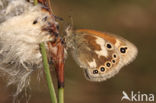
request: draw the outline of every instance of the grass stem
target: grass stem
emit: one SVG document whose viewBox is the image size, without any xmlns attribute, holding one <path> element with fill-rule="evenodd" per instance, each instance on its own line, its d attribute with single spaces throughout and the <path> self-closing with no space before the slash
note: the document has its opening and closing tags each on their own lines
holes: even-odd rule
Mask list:
<svg viewBox="0 0 156 103">
<path fill-rule="evenodd" d="M 58 88 L 58 95 L 59 103 L 64 103 L 64 88 Z"/>
<path fill-rule="evenodd" d="M 41 43 L 40 45 L 41 51 L 43 62 L 43 64 L 45 72 L 48 85 L 49 90 L 52 103 L 57 103 L 56 93 L 54 87 L 52 80 L 51 74 L 50 73 L 49 66 L 47 58 L 46 49 L 44 43 Z"/>
<path fill-rule="evenodd" d="M 37 5 L 38 4 L 38 0 L 34 0 L 34 5 Z"/>
</svg>

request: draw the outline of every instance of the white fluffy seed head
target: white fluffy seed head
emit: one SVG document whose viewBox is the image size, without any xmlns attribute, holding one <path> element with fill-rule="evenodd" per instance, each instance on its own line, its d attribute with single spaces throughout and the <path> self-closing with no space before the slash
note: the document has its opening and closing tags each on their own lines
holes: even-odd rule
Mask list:
<svg viewBox="0 0 156 103">
<path fill-rule="evenodd" d="M 46 11 L 42 9 L 41 5 L 34 6 L 24 0 L 8 0 L 7 3 L 8 3 L 6 7 L 3 6 L 4 2 L 3 0 L 0 0 L 0 7 L 4 7 L 0 11 L 1 16 L 0 17 L 0 72 L 5 73 L 8 77 L 9 83 L 7 84 L 13 84 L 17 85 L 17 90 L 15 94 L 16 95 L 17 95 L 21 92 L 23 88 L 29 84 L 28 78 L 32 71 L 36 69 L 41 69 L 42 67 L 42 60 L 39 45 L 42 42 L 53 41 L 54 39 L 52 35 L 52 30 L 49 31 L 47 28 L 51 28 L 52 25 L 56 25 L 57 23 L 51 15 Z"/>
</svg>

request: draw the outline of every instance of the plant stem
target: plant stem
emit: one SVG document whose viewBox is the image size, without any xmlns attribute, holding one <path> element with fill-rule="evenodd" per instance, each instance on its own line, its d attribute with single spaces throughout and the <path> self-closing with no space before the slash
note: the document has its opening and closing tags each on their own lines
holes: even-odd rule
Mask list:
<svg viewBox="0 0 156 103">
<path fill-rule="evenodd" d="M 59 88 L 58 91 L 58 95 L 59 103 L 64 103 L 64 88 Z"/>
<path fill-rule="evenodd" d="M 58 101 L 59 103 L 64 103 L 64 87 L 58 87 Z M 47 0 L 48 3 L 48 6 L 50 10 L 53 15 L 53 11 L 52 11 L 52 1 L 51 0 Z M 60 69 L 60 66 L 57 68 Z M 64 68 L 64 65 L 63 65 L 63 68 Z M 64 80 L 63 83 L 64 83 Z M 57 84 L 60 85 L 60 84 Z M 63 48 L 64 49 L 64 48 Z M 61 52 L 62 53 L 62 52 Z M 64 52 L 63 52 L 64 53 Z M 64 55 L 63 55 L 64 56 Z M 59 65 L 59 64 L 58 64 Z M 63 70 L 64 70 L 64 69 Z M 64 72 L 63 72 L 64 73 Z M 60 76 L 60 75 L 59 76 Z M 64 76 L 64 75 L 63 75 Z M 59 78 L 58 79 L 59 79 Z M 59 81 L 59 80 L 58 80 Z M 59 82 L 60 83 L 60 82 Z M 61 83 L 62 83 L 62 82 Z"/>
<path fill-rule="evenodd" d="M 52 79 L 49 68 L 49 64 L 48 63 L 46 51 L 44 43 L 41 43 L 40 45 L 41 51 L 43 62 L 43 64 L 46 76 L 49 90 L 52 103 L 57 103 L 57 100 L 54 87 L 52 80 Z"/>
<path fill-rule="evenodd" d="M 46 76 L 47 81 L 50 94 L 51 100 L 52 103 L 57 103 L 57 100 L 55 91 L 54 86 L 52 81 L 52 77 L 50 73 L 49 66 L 47 58 L 46 49 L 44 43 L 41 43 L 40 45 L 42 57 L 44 69 Z M 38 4 L 38 0 L 34 0 L 34 5 L 37 5 Z"/>
<path fill-rule="evenodd" d="M 47 0 L 49 9 L 50 9 L 51 13 L 53 13 L 52 8 L 52 1 L 51 0 Z"/>
<path fill-rule="evenodd" d="M 38 4 L 38 0 L 34 0 L 34 5 L 37 5 Z"/>
</svg>

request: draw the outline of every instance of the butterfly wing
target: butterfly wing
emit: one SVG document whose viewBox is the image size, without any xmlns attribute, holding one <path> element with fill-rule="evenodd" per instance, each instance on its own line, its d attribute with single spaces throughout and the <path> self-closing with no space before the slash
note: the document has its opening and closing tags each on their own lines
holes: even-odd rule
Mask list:
<svg viewBox="0 0 156 103">
<path fill-rule="evenodd" d="M 119 36 L 115 36 L 115 35 L 113 36 L 118 39 L 116 39 L 115 47 L 118 49 L 119 55 L 121 55 L 122 61 L 121 60 L 122 64 L 123 65 L 124 65 L 128 64 L 134 60 L 136 58 L 138 51 L 135 45 L 130 42 L 127 40 Z"/>
<path fill-rule="evenodd" d="M 84 30 L 78 30 L 74 33 L 75 35 L 74 36 L 72 53 L 74 58 L 81 68 L 84 68 L 84 73 L 86 78 L 91 81 L 103 81 L 113 76 L 118 73 L 118 72 L 121 68 L 123 66 L 131 61 L 135 57 L 137 49 L 136 50 L 135 46 L 126 40 L 112 35 L 108 35 L 107 33 L 103 33 L 91 30 L 86 30 L 82 29 Z M 120 50 L 121 47 L 123 49 L 127 48 L 125 54 L 120 52 L 122 51 L 123 52 L 125 50 Z M 130 50 L 133 49 L 135 50 Z M 136 52 L 131 52 L 134 51 Z"/>
</svg>

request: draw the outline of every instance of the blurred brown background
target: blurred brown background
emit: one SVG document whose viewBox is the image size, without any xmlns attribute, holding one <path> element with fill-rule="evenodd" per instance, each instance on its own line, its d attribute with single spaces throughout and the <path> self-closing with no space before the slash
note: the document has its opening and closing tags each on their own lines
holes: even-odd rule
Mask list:
<svg viewBox="0 0 156 103">
<path fill-rule="evenodd" d="M 59 32 L 63 32 L 63 29 L 68 25 L 64 25 L 72 22 L 69 16 L 71 16 L 73 20 L 75 28 L 83 28 L 92 29 L 109 32 L 122 36 L 135 44 L 138 48 L 139 52 L 137 57 L 135 61 L 129 65 L 124 67 L 116 76 L 104 82 L 98 83 L 90 82 L 85 79 L 79 66 L 75 63 L 70 54 L 68 55 L 68 59 L 66 60 L 65 73 L 65 103 L 119 103 L 121 102 L 122 92 L 124 89 L 129 95 L 131 91 L 145 93 L 147 94 L 152 93 L 156 95 L 156 66 L 154 66 L 156 61 L 156 44 L 156 0 L 53 0 L 53 10 L 55 14 L 60 17 L 64 18 L 64 22 L 60 20 L 61 31 Z M 40 83 L 33 78 L 31 88 L 31 95 L 32 97 L 29 103 L 50 103 L 50 99 L 48 91 L 45 80 Z M 12 99 L 11 94 L 12 89 L 8 89 L 5 84 L 5 80 L 0 80 L 0 103 L 11 103 Z M 122 103 L 132 103 L 125 100 Z M 136 102 L 139 103 L 145 103 L 143 102 Z M 156 98 L 154 102 L 156 103 Z"/>
</svg>

